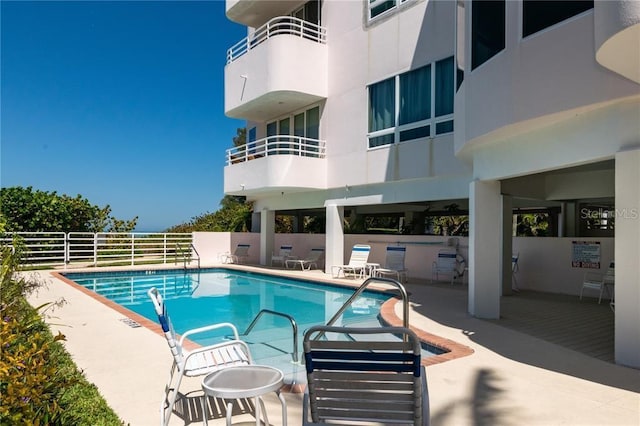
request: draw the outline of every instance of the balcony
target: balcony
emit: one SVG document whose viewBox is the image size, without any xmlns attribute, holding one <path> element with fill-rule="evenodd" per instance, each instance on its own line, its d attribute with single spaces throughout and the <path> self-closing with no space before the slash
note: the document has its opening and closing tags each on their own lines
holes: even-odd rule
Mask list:
<svg viewBox="0 0 640 426">
<path fill-rule="evenodd" d="M 270 17 L 287 14 L 292 10 L 294 10 L 305 4 L 307 0 L 226 0 L 226 16 L 232 21 L 251 27 L 256 27 L 267 21 Z"/>
<path fill-rule="evenodd" d="M 319 101 L 327 97 L 328 51 L 326 44 L 326 31 L 323 27 L 292 17 L 278 17 L 271 20 L 228 50 L 225 71 L 225 112 L 228 117 L 259 121 L 264 121 Z"/>
<path fill-rule="evenodd" d="M 614 1 L 600 1 L 594 3 L 594 15 L 596 50 L 596 60 L 603 66 L 635 82 L 640 83 L 640 37 L 640 3 L 621 0 Z"/>
<path fill-rule="evenodd" d="M 226 152 L 226 166 L 224 170 L 224 190 L 226 194 L 241 195 L 250 195 L 259 193 L 278 192 L 306 189 L 326 189 L 326 178 L 325 141 L 288 135 L 277 135 L 258 140 L 239 147 L 230 148 Z"/>
</svg>

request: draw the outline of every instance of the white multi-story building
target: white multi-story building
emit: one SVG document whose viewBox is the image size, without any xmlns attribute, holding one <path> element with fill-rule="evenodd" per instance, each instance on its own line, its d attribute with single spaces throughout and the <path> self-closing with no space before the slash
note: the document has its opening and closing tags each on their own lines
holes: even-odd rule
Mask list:
<svg viewBox="0 0 640 426">
<path fill-rule="evenodd" d="M 247 196 L 260 216 L 260 262 L 267 263 L 273 249 L 275 212 L 320 209 L 326 216 L 326 266 L 344 264 L 344 214 L 364 211 L 405 212 L 406 221 L 424 221 L 423 211 L 431 205 L 456 204 L 469 214 L 468 264 L 469 270 L 469 313 L 481 318 L 499 318 L 501 294 L 511 291 L 512 221 L 514 209 L 536 206 L 552 211 L 556 237 L 582 240 L 609 238 L 610 256 L 616 263 L 615 345 L 616 361 L 640 368 L 640 2 L 632 0 L 559 1 L 391 0 L 226 0 L 227 18 L 248 27 L 248 37 L 229 49 L 225 71 L 225 111 L 228 116 L 247 120 L 247 145 L 228 150 L 224 193 Z M 548 268 L 546 281 L 560 280 L 554 267 Z"/>
</svg>

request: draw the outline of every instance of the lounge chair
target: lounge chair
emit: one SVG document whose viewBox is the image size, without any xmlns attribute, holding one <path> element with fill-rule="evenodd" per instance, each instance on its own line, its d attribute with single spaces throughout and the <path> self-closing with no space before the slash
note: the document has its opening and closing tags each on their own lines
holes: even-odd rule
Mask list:
<svg viewBox="0 0 640 426">
<path fill-rule="evenodd" d="M 367 269 L 367 264 L 369 255 L 371 249 L 369 245 L 357 244 L 353 246 L 349 262 L 347 265 L 332 265 L 332 274 L 333 278 L 339 277 L 341 271 L 345 279 L 348 275 L 363 278 Z"/>
<path fill-rule="evenodd" d="M 286 268 L 295 268 L 296 266 L 300 266 L 302 270 L 309 270 L 313 267 L 318 269 L 318 265 L 322 263 L 324 259 L 324 248 L 313 248 L 305 259 L 289 259 L 285 261 Z"/>
<path fill-rule="evenodd" d="M 281 266 L 285 266 L 287 260 L 294 258 L 291 253 L 293 247 L 290 245 L 281 245 L 278 255 L 272 255 L 271 261 L 272 267 L 275 263 L 279 263 Z"/>
<path fill-rule="evenodd" d="M 611 262 L 605 274 L 590 272 L 585 272 L 579 300 L 582 300 L 584 289 L 599 290 L 599 295 L 598 304 L 600 304 L 602 299 L 603 294 L 605 290 L 613 301 L 613 293 L 614 289 L 609 289 L 609 286 L 613 287 L 615 284 L 615 269 L 614 262 Z"/>
<path fill-rule="evenodd" d="M 377 268 L 373 271 L 375 276 L 383 277 L 388 276 L 395 276 L 398 281 L 402 282 L 406 281 L 405 257 L 406 251 L 406 247 L 392 246 L 388 246 L 386 249 L 386 256 L 384 268 Z M 402 280 L 403 276 L 405 280 Z"/>
<path fill-rule="evenodd" d="M 183 377 L 191 377 L 202 376 L 214 371 L 233 366 L 251 364 L 252 360 L 249 348 L 246 343 L 240 340 L 236 327 L 230 323 L 220 323 L 189 330 L 182 334 L 178 341 L 162 297 L 157 289 L 154 287 L 148 290 L 148 294 L 152 302 L 173 357 L 173 362 L 169 378 L 164 390 L 163 400 L 161 406 L 161 424 L 164 426 L 168 425 Z M 188 352 L 183 346 L 185 339 L 191 335 L 222 328 L 228 328 L 233 334 L 233 339 L 212 345 L 203 346 Z"/>
<path fill-rule="evenodd" d="M 242 263 L 242 261 L 246 261 L 250 255 L 248 253 L 250 246 L 249 244 L 238 244 L 233 254 L 228 252 L 221 255 L 220 259 L 222 263 Z"/>
<path fill-rule="evenodd" d="M 305 334 L 303 342 L 307 377 L 307 388 L 303 401 L 303 426 L 315 425 L 354 424 L 409 424 L 417 426 L 429 425 L 429 400 L 425 369 L 421 364 L 421 344 L 412 330 L 400 327 L 353 328 L 313 326 Z M 327 333 L 322 339 L 317 333 Z M 395 339 L 387 338 L 395 335 Z"/>
<path fill-rule="evenodd" d="M 436 261 L 432 265 L 432 282 L 439 281 L 439 275 L 445 275 L 450 276 L 450 281 L 452 285 L 458 274 L 457 267 L 457 251 L 454 249 L 444 249 L 439 251 Z"/>
</svg>

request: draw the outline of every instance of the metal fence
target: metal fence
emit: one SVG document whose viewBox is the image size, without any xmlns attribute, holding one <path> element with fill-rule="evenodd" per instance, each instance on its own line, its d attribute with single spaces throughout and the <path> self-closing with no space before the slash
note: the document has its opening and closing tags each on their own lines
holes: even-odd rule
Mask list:
<svg viewBox="0 0 640 426">
<path fill-rule="evenodd" d="M 3 245 L 18 249 L 23 267 L 32 268 L 46 267 L 63 268 L 155 264 L 180 263 L 185 265 L 198 257 L 192 243 L 193 239 L 191 233 L 123 233 L 45 232 L 18 232 L 1 235 L 0 241 Z"/>
</svg>

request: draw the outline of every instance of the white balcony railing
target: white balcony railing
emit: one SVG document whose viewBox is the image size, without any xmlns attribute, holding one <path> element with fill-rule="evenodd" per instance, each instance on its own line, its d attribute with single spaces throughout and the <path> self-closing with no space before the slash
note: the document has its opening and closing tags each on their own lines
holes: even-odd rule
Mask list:
<svg viewBox="0 0 640 426">
<path fill-rule="evenodd" d="M 280 155 L 289 155 L 316 158 L 324 158 L 326 145 L 325 141 L 297 136 L 285 135 L 277 135 L 250 142 L 244 145 L 228 149 L 226 152 L 226 165 L 240 163 L 267 156 Z"/>
<path fill-rule="evenodd" d="M 258 28 L 251 34 L 231 47 L 227 52 L 227 64 L 229 64 L 252 49 L 274 36 L 281 35 L 291 35 L 307 39 L 322 44 L 326 44 L 326 29 L 316 24 L 293 17 L 277 17 L 272 19 L 265 24 Z"/>
</svg>

